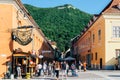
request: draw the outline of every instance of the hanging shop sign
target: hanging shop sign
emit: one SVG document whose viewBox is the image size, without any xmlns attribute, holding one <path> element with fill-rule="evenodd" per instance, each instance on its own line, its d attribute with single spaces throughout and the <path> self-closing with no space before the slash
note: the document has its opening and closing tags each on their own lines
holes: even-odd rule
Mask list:
<svg viewBox="0 0 120 80">
<path fill-rule="evenodd" d="M 51 53 L 51 51 L 49 50 L 42 50 L 42 53 Z"/>
<path fill-rule="evenodd" d="M 27 27 L 23 27 L 19 28 L 19 26 L 17 29 L 13 30 L 12 35 L 12 39 L 16 41 L 17 42 L 22 45 L 26 45 L 30 43 L 32 40 L 31 36 L 32 32 L 32 27 L 31 27 L 25 26 Z"/>
</svg>

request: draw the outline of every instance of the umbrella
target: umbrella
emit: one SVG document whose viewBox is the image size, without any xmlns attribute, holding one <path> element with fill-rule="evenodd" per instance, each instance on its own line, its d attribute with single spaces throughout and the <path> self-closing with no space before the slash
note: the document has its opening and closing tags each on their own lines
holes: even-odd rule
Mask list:
<svg viewBox="0 0 120 80">
<path fill-rule="evenodd" d="M 65 61 L 70 60 L 75 60 L 75 58 L 68 56 L 70 57 L 68 57 L 63 60 L 67 60 Z"/>
<path fill-rule="evenodd" d="M 64 59 L 63 58 L 59 58 L 58 61 L 64 61 Z"/>
</svg>

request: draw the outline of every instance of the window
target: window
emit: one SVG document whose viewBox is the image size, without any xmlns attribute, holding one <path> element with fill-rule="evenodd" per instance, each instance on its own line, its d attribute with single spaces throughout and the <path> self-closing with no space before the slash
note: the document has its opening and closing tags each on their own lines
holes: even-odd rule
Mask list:
<svg viewBox="0 0 120 80">
<path fill-rule="evenodd" d="M 117 59 L 120 55 L 120 49 L 116 49 L 116 57 Z"/>
<path fill-rule="evenodd" d="M 120 38 L 120 26 L 113 26 L 113 37 L 118 38 Z"/>
<path fill-rule="evenodd" d="M 98 30 L 98 40 L 101 40 L 101 30 Z"/>
<path fill-rule="evenodd" d="M 96 51 L 95 56 L 95 60 L 97 60 L 97 57 L 98 55 Z"/>
</svg>

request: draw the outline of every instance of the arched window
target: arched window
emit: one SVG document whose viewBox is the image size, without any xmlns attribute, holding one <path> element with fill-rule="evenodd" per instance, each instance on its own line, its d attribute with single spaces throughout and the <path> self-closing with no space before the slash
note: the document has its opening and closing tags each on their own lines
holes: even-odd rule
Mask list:
<svg viewBox="0 0 120 80">
<path fill-rule="evenodd" d="M 98 40 L 101 40 L 101 30 L 98 30 Z"/>
<path fill-rule="evenodd" d="M 98 57 L 98 53 L 96 51 L 95 55 L 95 59 L 96 61 Z"/>
</svg>

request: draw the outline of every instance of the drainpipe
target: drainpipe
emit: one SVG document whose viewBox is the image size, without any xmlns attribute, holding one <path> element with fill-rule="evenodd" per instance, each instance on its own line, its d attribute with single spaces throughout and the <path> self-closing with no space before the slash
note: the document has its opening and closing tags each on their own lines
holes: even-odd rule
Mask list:
<svg viewBox="0 0 120 80">
<path fill-rule="evenodd" d="M 12 67 L 11 78 L 13 80 L 14 78 L 13 68 L 13 64 L 15 63 L 13 63 L 14 59 L 13 54 L 14 54 L 14 50 L 13 49 L 12 56 Z"/>
</svg>

